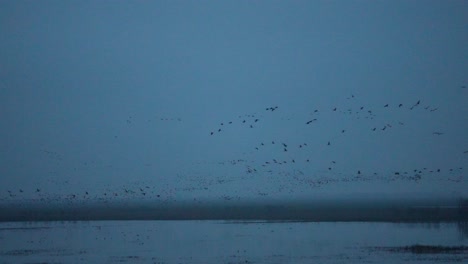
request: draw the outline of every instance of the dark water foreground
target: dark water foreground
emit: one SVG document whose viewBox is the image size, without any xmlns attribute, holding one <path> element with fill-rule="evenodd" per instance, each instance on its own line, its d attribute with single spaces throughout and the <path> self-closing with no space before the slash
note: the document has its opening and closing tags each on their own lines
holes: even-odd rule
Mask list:
<svg viewBox="0 0 468 264">
<path fill-rule="evenodd" d="M 149 201 L 120 201 L 66 204 L 56 203 L 16 203 L 0 205 L 0 222 L 21 221 L 69 221 L 92 220 L 257 220 L 280 221 L 324 221 L 389 222 L 468 222 L 468 203 L 466 199 L 381 199 L 375 198 L 373 199 L 316 199 L 312 201 L 279 201 L 219 202 L 209 202 L 201 203 L 183 202 L 161 203 Z"/>
<path fill-rule="evenodd" d="M 305 263 L 389 263 L 468 263 L 468 234 L 457 223 L 431 223 L 419 224 L 415 223 L 353 222 L 303 222 L 259 221 L 77 221 L 39 222 L 0 222 L 0 263 L 156 263 L 160 264 L 193 263 L 205 264 L 232 263 L 279 263 Z"/>
</svg>

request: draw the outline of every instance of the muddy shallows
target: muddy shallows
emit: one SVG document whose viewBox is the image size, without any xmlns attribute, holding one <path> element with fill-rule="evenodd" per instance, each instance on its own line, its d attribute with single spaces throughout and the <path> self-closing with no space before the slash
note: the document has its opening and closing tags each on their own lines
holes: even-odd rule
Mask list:
<svg viewBox="0 0 468 264">
<path fill-rule="evenodd" d="M 452 246 L 430 245 L 421 245 L 417 244 L 415 245 L 399 247 L 375 247 L 372 249 L 379 251 L 383 251 L 399 253 L 403 253 L 424 254 L 468 254 L 468 246 Z"/>
</svg>

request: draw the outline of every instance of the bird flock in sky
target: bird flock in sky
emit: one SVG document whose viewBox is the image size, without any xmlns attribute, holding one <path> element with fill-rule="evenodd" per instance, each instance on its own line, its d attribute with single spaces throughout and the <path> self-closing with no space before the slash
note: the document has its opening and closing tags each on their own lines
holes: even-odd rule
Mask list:
<svg viewBox="0 0 468 264">
<path fill-rule="evenodd" d="M 322 170 L 317 173 L 311 173 L 307 168 L 313 164 L 313 160 L 305 154 L 298 154 L 298 151 L 309 149 L 314 142 L 299 142 L 295 139 L 293 144 L 284 140 L 271 139 L 260 142 L 252 147 L 253 158 L 250 162 L 244 158 L 225 162 L 221 164 L 242 165 L 245 169 L 244 174 L 281 176 L 289 180 L 276 183 L 278 190 L 284 189 L 285 184 L 292 186 L 292 182 L 305 186 L 316 187 L 322 186 L 330 183 L 358 181 L 393 181 L 402 180 L 416 182 L 426 179 L 442 179 L 450 182 L 461 183 L 465 181 L 463 166 L 455 167 L 427 167 L 408 169 L 397 169 L 380 172 L 363 169 L 358 169 L 354 171 L 340 171 L 333 174 L 334 177 L 325 176 L 326 172 L 333 173 L 340 163 L 335 160 L 331 160 L 326 164 L 320 164 Z M 303 126 L 313 126 L 321 120 L 318 114 L 325 111 L 347 115 L 353 115 L 358 119 L 377 120 L 377 110 L 415 111 L 419 109 L 428 113 L 436 112 L 440 108 L 432 105 L 422 105 L 422 101 L 418 99 L 407 105 L 401 102 L 392 104 L 388 103 L 373 108 L 362 105 L 352 108 L 333 106 L 326 109 L 313 109 L 310 113 L 311 118 L 304 118 Z M 396 128 L 405 126 L 404 122 L 396 120 L 390 121 L 380 121 L 366 124 L 373 124 L 366 129 L 371 133 L 383 133 Z M 248 128 L 254 128 L 263 121 L 255 114 L 246 119 L 241 118 L 236 122 Z M 321 144 L 332 149 L 336 136 L 331 136 Z M 222 133 L 224 129 L 210 130 L 210 136 Z M 349 132 L 346 127 L 336 132 L 342 136 Z M 266 112 L 278 110 L 278 106 L 265 108 Z M 446 133 L 439 131 L 433 131 L 432 135 L 441 136 Z M 291 155 L 280 155 L 286 154 L 292 150 L 296 153 L 297 157 L 291 157 Z M 288 191 L 292 193 L 297 192 L 297 185 Z M 354 100 L 356 96 L 352 95 L 347 100 Z M 461 154 L 467 154 L 468 151 L 461 151 Z M 268 194 L 259 191 L 263 196 Z M 228 125 L 235 124 L 231 120 Z M 286 166 L 288 170 L 281 169 Z M 255 152 L 261 155 L 255 156 Z M 272 158 L 264 158 L 269 155 Z M 221 126 L 226 124 L 222 121 Z"/>
<path fill-rule="evenodd" d="M 290 140 L 274 138 L 260 140 L 244 152 L 244 156 L 222 161 L 207 160 L 194 162 L 203 167 L 198 172 L 196 169 L 178 173 L 179 186 L 168 186 L 164 188 L 150 184 L 131 184 L 119 187 L 110 185 L 100 192 L 85 190 L 67 194 L 55 194 L 45 193 L 40 187 L 33 190 L 36 200 L 45 201 L 110 201 L 114 199 L 150 199 L 168 202 L 177 200 L 178 196 L 188 192 L 208 193 L 218 188 L 226 192 L 218 195 L 225 200 L 240 200 L 242 196 L 241 192 L 231 193 L 229 187 L 221 188 L 234 182 L 251 181 L 258 177 L 269 183 L 267 187 L 248 190 L 259 196 L 275 195 L 279 193 L 292 193 L 311 190 L 335 183 L 379 181 L 387 182 L 403 180 L 417 183 L 426 179 L 436 179 L 463 184 L 466 180 L 463 166 L 451 167 L 426 166 L 409 169 L 387 169 L 380 171 L 363 168 L 352 171 L 340 169 L 340 160 L 332 159 L 325 163 L 317 164 L 311 155 L 313 147 L 322 146 L 321 150 L 334 148 L 353 127 L 343 127 L 333 133 L 327 131 L 328 138 L 321 137 L 322 143 L 315 140 L 303 140 L 299 137 Z M 430 113 L 438 111 L 439 107 L 428 104 L 424 105 L 422 101 L 418 99 L 410 103 L 386 103 L 379 106 L 371 106 L 354 104 L 351 108 L 337 105 L 322 109 L 311 109 L 307 116 L 290 115 L 285 119 L 296 121 L 296 125 L 305 129 L 313 129 L 322 121 L 324 113 L 371 121 L 365 124 L 367 133 L 387 133 L 391 130 L 405 126 L 405 122 L 395 119 L 390 121 L 379 119 L 378 115 L 384 111 L 423 111 Z M 268 114 L 268 120 L 286 120 L 278 115 L 284 107 L 274 105 L 265 107 L 257 113 L 238 115 L 234 118 L 219 122 L 208 131 L 208 137 L 218 137 L 235 126 L 252 130 L 261 128 L 266 117 L 262 112 Z M 21 189 L 14 190 L 8 189 L 0 197 L 0 201 L 8 201 L 22 198 L 27 190 Z M 58 162 L 62 161 L 62 155 L 54 151 L 43 149 L 42 153 L 50 159 Z M 157 117 L 161 121 L 183 122 L 181 118 Z M 444 136 L 446 131 L 430 131 L 433 136 Z M 460 155 L 464 158 L 468 158 L 468 150 L 461 150 Z M 93 161 L 83 163 L 82 167 L 95 165 Z M 131 116 L 125 120 L 128 125 L 132 124 L 133 120 Z M 350 95 L 347 100 L 356 100 L 356 95 Z"/>
</svg>

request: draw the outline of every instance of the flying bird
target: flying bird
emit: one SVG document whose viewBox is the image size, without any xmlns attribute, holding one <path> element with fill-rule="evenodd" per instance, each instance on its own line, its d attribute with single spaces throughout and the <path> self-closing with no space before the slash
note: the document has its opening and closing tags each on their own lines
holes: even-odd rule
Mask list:
<svg viewBox="0 0 468 264">
<path fill-rule="evenodd" d="M 411 110 L 415 107 L 419 105 L 420 104 L 420 100 L 419 100 L 409 109 Z"/>
</svg>

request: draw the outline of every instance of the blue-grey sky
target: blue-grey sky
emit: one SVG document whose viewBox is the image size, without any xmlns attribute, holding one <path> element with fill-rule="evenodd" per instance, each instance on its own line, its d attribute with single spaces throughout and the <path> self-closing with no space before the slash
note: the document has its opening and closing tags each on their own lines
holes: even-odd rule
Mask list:
<svg viewBox="0 0 468 264">
<path fill-rule="evenodd" d="M 130 199 L 159 199 L 174 200 L 199 198 L 220 199 L 307 197 L 323 192 L 338 196 L 344 193 L 375 192 L 381 193 L 416 192 L 467 195 L 468 145 L 468 2 L 464 1 L 0 1 L 0 110 L 2 122 L 0 132 L 0 196 L 7 200 L 52 197 L 107 198 L 114 194 Z"/>
</svg>

